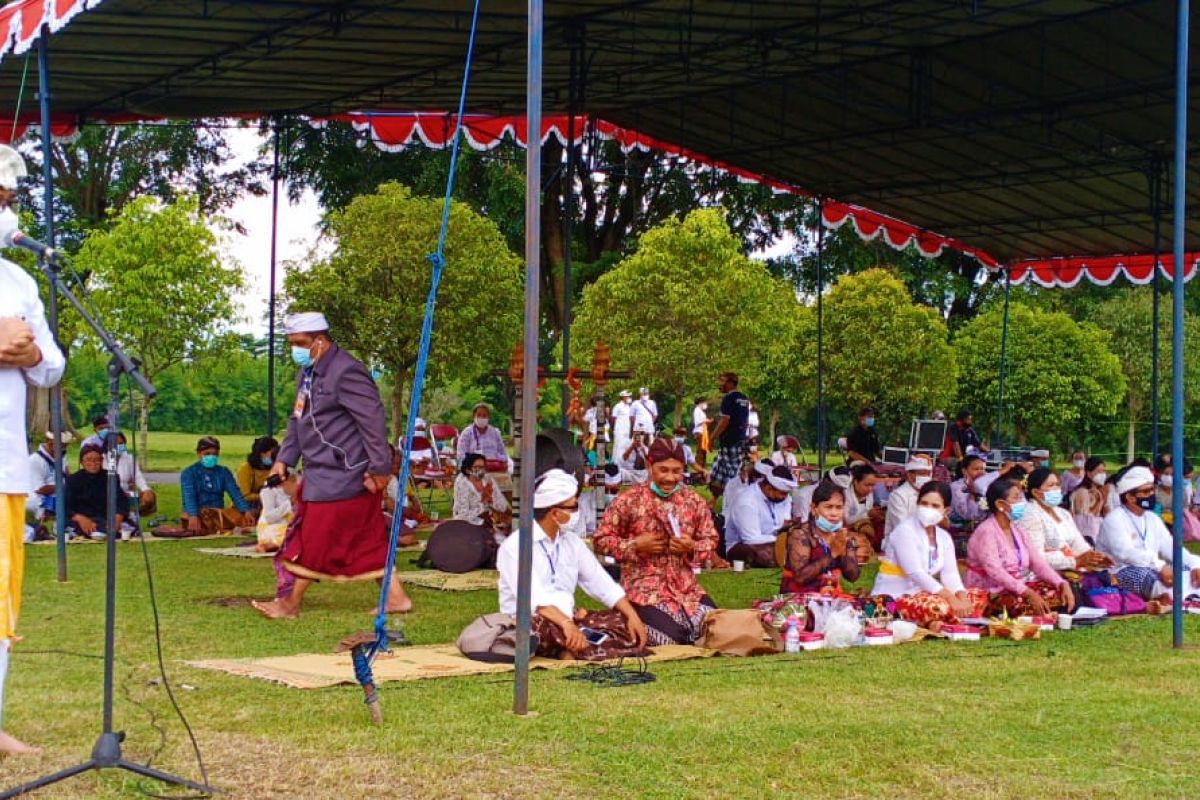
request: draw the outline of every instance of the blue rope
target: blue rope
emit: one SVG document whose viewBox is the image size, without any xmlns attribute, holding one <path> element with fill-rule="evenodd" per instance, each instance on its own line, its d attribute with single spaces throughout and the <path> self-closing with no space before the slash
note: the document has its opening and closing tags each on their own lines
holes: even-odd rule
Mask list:
<svg viewBox="0 0 1200 800">
<path fill-rule="evenodd" d="M 407 417 L 404 449 L 398 486 L 398 495 L 390 535 L 389 547 L 375 623 L 376 640 L 369 655 L 372 661 L 378 653 L 388 649 L 387 618 L 386 612 L 390 583 L 394 573 L 399 535 L 402 528 L 403 512 L 407 504 L 407 489 L 410 472 L 410 455 L 428 361 L 438 289 L 445 262 L 444 254 L 457 168 L 464 114 L 478 23 L 480 0 L 475 0 L 453 139 L 450 166 L 436 251 L 427 257 L 432 266 L 431 283 L 427 298 Z"/>
</svg>

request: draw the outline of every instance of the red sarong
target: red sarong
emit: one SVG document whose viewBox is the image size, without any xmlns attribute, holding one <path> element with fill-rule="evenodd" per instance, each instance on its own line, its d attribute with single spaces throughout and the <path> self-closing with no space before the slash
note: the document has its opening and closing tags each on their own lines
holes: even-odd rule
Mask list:
<svg viewBox="0 0 1200 800">
<path fill-rule="evenodd" d="M 388 533 L 380 496 L 366 492 L 349 499 L 330 501 L 303 501 L 302 486 L 297 493 L 293 525 L 280 553 L 280 560 L 286 569 L 299 577 L 317 580 L 344 581 L 376 579 L 382 576 L 387 557 Z"/>
</svg>

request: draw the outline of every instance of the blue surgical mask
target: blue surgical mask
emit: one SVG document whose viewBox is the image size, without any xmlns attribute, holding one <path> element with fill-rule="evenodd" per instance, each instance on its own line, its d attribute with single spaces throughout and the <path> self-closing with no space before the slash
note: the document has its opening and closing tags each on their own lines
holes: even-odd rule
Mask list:
<svg viewBox="0 0 1200 800">
<path fill-rule="evenodd" d="M 1040 466 L 1045 468 L 1049 468 L 1050 466 L 1050 462 L 1048 459 L 1044 459 L 1040 461 Z"/>
<path fill-rule="evenodd" d="M 210 454 L 202 456 L 201 461 L 202 465 L 207 468 L 212 468 L 218 466 L 219 456 Z"/>
<path fill-rule="evenodd" d="M 1063 492 L 1059 489 L 1044 491 L 1044 502 L 1048 505 L 1054 507 L 1060 506 L 1063 500 Z"/>
<path fill-rule="evenodd" d="M 875 426 L 875 417 L 866 417 L 864 421 L 867 428 L 871 428 Z"/>
<path fill-rule="evenodd" d="M 127 453 L 127 445 L 123 444 L 118 444 L 117 449 L 118 454 L 123 455 Z"/>
<path fill-rule="evenodd" d="M 834 533 L 840 530 L 843 526 L 842 521 L 835 522 L 831 522 L 819 515 L 815 515 L 815 525 L 822 531 L 828 533 Z"/>
<path fill-rule="evenodd" d="M 299 366 L 306 368 L 312 365 L 313 361 L 309 348 L 297 346 L 292 346 L 291 350 L 293 362 Z"/>
<path fill-rule="evenodd" d="M 270 466 L 274 463 L 272 457 L 268 456 L 262 456 L 260 460 L 264 467 Z"/>
<path fill-rule="evenodd" d="M 1021 501 L 1010 505 L 1010 509 L 1009 516 L 1012 521 L 1019 521 L 1024 517 L 1027 507 L 1027 501 Z"/>
</svg>

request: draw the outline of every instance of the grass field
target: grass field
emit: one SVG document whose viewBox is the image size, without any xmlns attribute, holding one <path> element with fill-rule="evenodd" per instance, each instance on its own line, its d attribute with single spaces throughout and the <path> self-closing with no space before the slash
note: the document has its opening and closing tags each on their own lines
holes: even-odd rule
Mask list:
<svg viewBox="0 0 1200 800">
<path fill-rule="evenodd" d="M 148 435 L 148 472 L 167 472 L 180 470 L 196 460 L 195 446 L 201 434 L 189 433 L 150 431 Z M 221 453 L 222 463 L 235 471 L 248 454 L 255 435 L 227 434 L 217 436 L 221 443 Z"/>
<path fill-rule="evenodd" d="M 270 595 L 274 581 L 269 563 L 216 558 L 195 553 L 196 542 L 148 544 L 162 617 L 168 669 L 199 740 L 212 780 L 233 798 L 486 797 L 703 798 L 810 797 L 1153 798 L 1194 796 L 1200 773 L 1192 759 L 1200 747 L 1196 650 L 1171 651 L 1169 619 L 1130 619 L 1023 643 L 952 644 L 944 642 L 752 659 L 723 659 L 657 665 L 653 685 L 606 689 L 564 680 L 563 673 L 531 676 L 532 716 L 511 716 L 511 679 L 493 676 L 383 685 L 385 728 L 370 727 L 357 687 L 302 691 L 186 667 L 181 659 L 278 655 L 330 650 L 343 635 L 369 626 L 374 585 L 314 586 L 301 620 L 269 623 L 244 606 L 216 604 L 217 599 Z M 31 547 L 21 628 L 27 639 L 14 653 L 6 726 L 46 749 L 43 757 L 0 762 L 0 785 L 8 786 L 85 757 L 98 730 L 101 674 L 103 547 L 80 544 L 69 549 L 71 582 L 55 583 L 53 547 Z M 152 621 L 140 546 L 120 545 L 116 726 L 128 732 L 127 756 L 177 772 L 197 774 L 185 737 L 156 679 Z M 495 592 L 447 593 L 414 589 L 417 609 L 405 622 L 414 643 L 451 642 L 467 621 L 495 608 Z M 119 773 L 80 777 L 37 796 L 84 798 L 136 797 L 160 787 Z M 739 607 L 775 591 L 776 570 L 701 576 L 719 604 Z M 1187 619 L 1187 635 L 1200 638 L 1200 618 Z"/>
</svg>

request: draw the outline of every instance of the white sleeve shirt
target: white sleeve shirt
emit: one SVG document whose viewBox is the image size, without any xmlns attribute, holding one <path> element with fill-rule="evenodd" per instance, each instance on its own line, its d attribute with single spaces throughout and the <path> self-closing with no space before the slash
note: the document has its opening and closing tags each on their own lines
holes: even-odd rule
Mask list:
<svg viewBox="0 0 1200 800">
<path fill-rule="evenodd" d="M 625 596 L 624 590 L 603 568 L 584 542 L 576 534 L 562 532 L 552 541 L 538 523 L 533 523 L 531 586 L 531 613 L 544 606 L 554 606 L 570 618 L 574 613 L 576 588 L 580 588 L 589 596 L 611 609 Z M 515 535 L 507 537 L 497 554 L 499 609 L 502 613 L 515 615 L 517 611 L 517 592 L 519 536 Z"/>
<path fill-rule="evenodd" d="M 770 502 L 760 488 L 756 486 L 752 489 L 740 492 L 736 498 L 726 519 L 727 533 L 726 546 L 729 547 L 729 531 L 732 527 L 735 538 L 738 542 L 753 546 L 774 543 L 779 531 L 788 519 L 788 499 L 778 503 Z"/>
<path fill-rule="evenodd" d="M 706 411 L 697 405 L 693 410 L 693 433 L 700 433 L 704 428 L 708 421 Z"/>
</svg>

